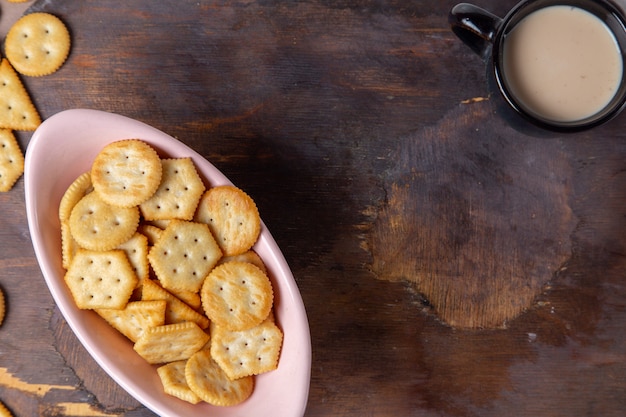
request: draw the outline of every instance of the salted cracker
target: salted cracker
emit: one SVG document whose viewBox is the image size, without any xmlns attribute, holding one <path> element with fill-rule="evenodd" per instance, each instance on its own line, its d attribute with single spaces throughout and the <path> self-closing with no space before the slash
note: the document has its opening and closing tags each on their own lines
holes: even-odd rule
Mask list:
<svg viewBox="0 0 626 417">
<path fill-rule="evenodd" d="M 113 327 L 133 342 L 137 341 L 148 328 L 165 325 L 165 317 L 166 301 L 162 300 L 155 300 L 153 301 L 132 301 L 127 304 L 124 309 L 96 309 L 95 311 L 109 323 Z"/>
<path fill-rule="evenodd" d="M 210 322 L 206 317 L 162 287 L 156 282 L 150 279 L 142 281 L 142 300 L 165 300 L 167 303 L 165 314 L 165 324 L 171 324 L 189 321 L 193 322 L 203 329 L 207 328 Z"/>
<path fill-rule="evenodd" d="M 37 12 L 24 15 L 10 27 L 5 39 L 5 55 L 18 73 L 29 76 L 41 76 L 50 74 L 59 69 L 66 60 L 69 54 L 71 42 L 69 31 L 61 19 L 51 14 L 42 12 Z"/>
<path fill-rule="evenodd" d="M 192 404 L 198 404 L 201 400 L 188 386 L 185 375 L 186 360 L 181 360 L 179 361 L 171 362 L 161 366 L 156 370 L 159 376 L 166 394 L 170 395 Z"/>
<path fill-rule="evenodd" d="M 0 192 L 5 192 L 9 191 L 24 172 L 24 157 L 21 149 L 12 131 L 8 129 L 0 129 Z"/>
<path fill-rule="evenodd" d="M 137 206 L 151 197 L 157 189 L 161 181 L 162 171 L 161 161 L 155 149 L 145 142 L 137 139 L 126 139 L 108 143 L 96 156 L 91 167 L 91 178 L 95 190 L 105 202 L 115 206 L 126 207 Z"/>
<path fill-rule="evenodd" d="M 172 220 L 168 225 L 160 238 L 150 250 L 148 257 L 150 264 L 164 288 L 168 288 L 198 292 L 205 278 L 221 257 L 222 253 L 209 228 L 206 224 L 180 220 Z"/>
<path fill-rule="evenodd" d="M 120 250 L 103 251 L 92 251 L 81 249 L 75 255 L 64 277 L 66 283 L 79 309 L 98 309 L 102 308 L 121 309 L 125 307 L 137 283 L 137 278 L 124 252 Z"/>
<path fill-rule="evenodd" d="M 234 186 L 226 185 L 213 187 L 206 191 L 200 201 L 193 220 L 208 224 L 225 256 L 237 255 L 248 251 L 257 240 L 261 229 L 261 219 L 256 205 L 253 199 L 242 190 Z"/>
<path fill-rule="evenodd" d="M 258 267 L 250 263 L 233 261 L 215 267 L 207 277 L 201 289 L 201 295 L 203 308 L 208 318 L 217 325 L 234 331 L 248 329 L 259 324 L 267 318 L 273 306 L 273 291 L 271 283 L 266 274 Z"/>
<path fill-rule="evenodd" d="M 69 220 L 70 231 L 73 237 L 80 246 L 86 249 L 105 251 L 115 248 L 130 239 L 136 232 L 139 221 L 139 211 L 137 207 L 122 207 L 110 205 L 101 199 L 98 193 L 93 192 L 84 196 L 73 208 Z"/>
<path fill-rule="evenodd" d="M 0 128 L 7 129 L 29 131 L 35 130 L 41 123 L 41 117 L 32 102 L 28 93 L 17 74 L 7 59 L 3 58 L 0 62 Z"/>
<path fill-rule="evenodd" d="M 158 188 L 152 197 L 140 205 L 140 209 L 144 218 L 149 221 L 154 220 L 173 219 L 192 220 L 199 201 L 205 189 L 205 185 L 196 170 L 191 158 L 170 159 L 164 159 L 161 161 L 162 165 L 162 179 Z"/>
<path fill-rule="evenodd" d="M 209 350 L 200 350 L 188 359 L 185 370 L 186 380 L 191 390 L 203 400 L 210 404 L 218 406 L 233 406 L 241 403 L 251 396 L 254 387 L 254 380 L 252 376 L 245 377 L 235 380 L 231 380 L 228 376 L 214 360 Z"/>
<path fill-rule="evenodd" d="M 84 172 L 75 179 L 66 190 L 63 195 L 59 204 L 59 218 L 62 222 L 69 219 L 71 212 L 74 207 L 82 198 L 93 190 L 91 179 L 90 172 Z"/>
<path fill-rule="evenodd" d="M 211 353 L 214 359 L 231 379 L 237 379 L 245 376 L 256 375 L 277 369 L 283 337 L 282 332 L 271 319 L 267 319 L 259 325 L 243 331 L 231 331 L 217 325 L 211 325 Z"/>
<path fill-rule="evenodd" d="M 187 359 L 203 347 L 210 339 L 209 335 L 202 330 L 198 325 L 192 322 L 181 323 L 159 326 L 147 329 L 137 341 L 134 346 L 134 350 L 147 361 L 152 364 L 156 364 L 172 362 Z"/>
</svg>

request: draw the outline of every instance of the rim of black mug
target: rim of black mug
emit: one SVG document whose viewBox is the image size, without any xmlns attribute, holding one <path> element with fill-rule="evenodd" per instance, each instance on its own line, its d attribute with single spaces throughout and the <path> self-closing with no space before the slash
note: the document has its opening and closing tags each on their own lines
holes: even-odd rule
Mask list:
<svg viewBox="0 0 626 417">
<path fill-rule="evenodd" d="M 594 1 L 592 7 L 589 7 L 590 2 L 583 0 L 546 0 L 521 2 L 507 13 L 500 23 L 493 45 L 492 54 L 494 76 L 500 93 L 513 110 L 526 119 L 544 129 L 560 132 L 576 132 L 590 129 L 606 123 L 617 116 L 626 105 L 626 23 L 618 7 L 609 1 Z M 547 7 L 559 5 L 578 7 L 592 13 L 606 24 L 616 37 L 621 54 L 623 76 L 618 90 L 610 102 L 601 110 L 586 118 L 573 121 L 556 121 L 541 117 L 527 110 L 515 100 L 515 96 L 508 89 L 503 72 L 500 68 L 503 44 L 506 37 L 506 31 L 511 29 L 520 21 L 534 11 Z M 620 29 L 620 33 L 616 33 L 616 29 Z M 603 11 L 602 15 L 599 15 L 599 11 Z M 612 27 L 618 24 L 618 28 Z M 618 37 L 622 38 L 620 43 Z"/>
</svg>

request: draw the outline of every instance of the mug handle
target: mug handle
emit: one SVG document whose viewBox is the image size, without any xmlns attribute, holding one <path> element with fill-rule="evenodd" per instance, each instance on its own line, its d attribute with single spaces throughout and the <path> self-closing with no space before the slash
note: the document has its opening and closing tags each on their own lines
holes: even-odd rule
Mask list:
<svg viewBox="0 0 626 417">
<path fill-rule="evenodd" d="M 494 36 L 502 22 L 501 18 L 484 9 L 472 4 L 466 3 L 459 3 L 451 9 L 448 17 L 448 21 L 453 32 L 468 46 L 476 53 L 484 59 L 488 58 L 491 45 L 493 44 Z"/>
</svg>

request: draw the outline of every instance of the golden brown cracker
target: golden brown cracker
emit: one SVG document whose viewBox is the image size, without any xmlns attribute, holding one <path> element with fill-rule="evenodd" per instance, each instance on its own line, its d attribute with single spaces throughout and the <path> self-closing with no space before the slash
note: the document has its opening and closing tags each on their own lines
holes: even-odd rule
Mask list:
<svg viewBox="0 0 626 417">
<path fill-rule="evenodd" d="M 155 300 L 153 301 L 136 301 L 130 302 L 122 309 L 96 309 L 95 311 L 109 323 L 113 327 L 125 336 L 131 341 L 136 342 L 147 329 L 165 324 L 165 318 L 166 300 Z"/>
<path fill-rule="evenodd" d="M 165 159 L 161 161 L 162 165 L 162 179 L 158 188 L 152 197 L 140 205 L 140 209 L 143 216 L 146 220 L 179 219 L 186 220 L 192 220 L 194 214 L 201 196 L 205 190 L 205 186 L 197 172 L 191 158 L 181 158 L 177 159 Z"/>
<path fill-rule="evenodd" d="M 80 246 L 86 249 L 104 251 L 112 249 L 125 242 L 135 234 L 139 221 L 139 211 L 137 207 L 131 207 L 125 208 L 111 205 L 103 201 L 97 193 L 93 192 L 84 196 L 73 208 L 69 220 L 70 230 L 73 237 Z"/>
<path fill-rule="evenodd" d="M 41 123 L 41 118 L 32 102 L 30 97 L 19 77 L 7 59 L 3 58 L 0 62 L 0 128 L 18 130 L 31 131 L 36 129 Z"/>
<path fill-rule="evenodd" d="M 137 341 L 134 346 L 134 350 L 138 353 L 151 364 L 157 364 L 177 361 L 187 359 L 199 350 L 209 341 L 210 337 L 196 324 L 192 322 L 185 322 L 154 327 L 147 329 Z"/>
<path fill-rule="evenodd" d="M 165 393 L 192 404 L 198 404 L 201 400 L 188 386 L 185 375 L 186 360 L 180 361 L 171 362 L 157 368 L 157 372 L 161 380 Z"/>
<path fill-rule="evenodd" d="M 0 288 L 0 326 L 3 323 L 6 311 L 6 307 L 4 295 L 2 288 Z"/>
<path fill-rule="evenodd" d="M 69 54 L 71 42 L 69 31 L 61 19 L 49 13 L 38 12 L 24 15 L 11 26 L 5 38 L 5 55 L 18 73 L 29 76 L 41 76 L 50 74 L 59 69 L 66 60 Z"/>
<path fill-rule="evenodd" d="M 231 330 L 244 330 L 258 325 L 268 317 L 273 305 L 273 291 L 271 283 L 266 274 L 258 267 L 250 263 L 233 261 L 215 267 L 207 277 L 203 284 L 201 291 L 202 304 L 208 318 L 216 324 Z"/>
<path fill-rule="evenodd" d="M 77 305 L 81 309 L 93 309 L 104 308 L 121 309 L 125 307 L 138 281 L 134 272 L 124 252 L 120 250 L 114 250 L 105 252 L 97 251 L 92 251 L 81 249 L 76 253 L 64 278 Z"/>
<path fill-rule="evenodd" d="M 9 191 L 24 172 L 24 157 L 21 149 L 12 131 L 8 129 L 0 129 L 0 192 L 5 192 Z"/>
<path fill-rule="evenodd" d="M 248 251 L 238 255 L 228 256 L 221 258 L 217 265 L 219 265 L 224 263 L 233 261 L 248 262 L 253 264 L 260 268 L 263 272 L 267 274 L 267 269 L 263 261 L 259 255 L 253 250 Z"/>
<path fill-rule="evenodd" d="M 169 288 L 197 292 L 200 288 L 206 276 L 222 255 L 221 251 L 208 226 L 204 224 L 180 220 L 172 220 L 160 238 L 150 250 L 148 257 L 150 264 L 164 288 Z"/>
<path fill-rule="evenodd" d="M 250 329 L 239 331 L 231 331 L 216 325 L 211 325 L 211 353 L 214 359 L 231 379 L 237 379 L 245 376 L 256 375 L 277 369 L 283 336 L 282 332 L 271 319 L 266 319 L 263 323 Z"/>
<path fill-rule="evenodd" d="M 257 240 L 261 230 L 261 222 L 257 206 L 251 197 L 239 188 L 232 186 L 226 185 L 211 188 L 205 192 L 200 201 L 194 220 L 208 224 L 225 256 L 238 255 L 249 250 Z"/>
<path fill-rule="evenodd" d="M 201 350 L 193 355 L 187 362 L 185 372 L 187 382 L 192 391 L 203 400 L 213 405 L 220 406 L 233 406 L 239 404 L 247 399 L 252 393 L 254 386 L 254 379 L 251 377 L 245 377 L 232 381 L 212 358 L 209 350 Z"/>
<path fill-rule="evenodd" d="M 198 312 L 152 280 L 148 279 L 143 281 L 142 286 L 142 300 L 163 300 L 167 301 L 167 305 L 165 315 L 166 324 L 171 324 L 189 321 L 194 322 L 203 329 L 207 328 L 209 324 L 208 318 Z"/>
<path fill-rule="evenodd" d="M 61 222 L 69 219 L 72 210 L 77 203 L 86 195 L 93 190 L 91 179 L 90 172 L 85 172 L 75 179 L 66 190 L 61 199 L 59 206 L 59 218 Z"/>
<path fill-rule="evenodd" d="M 160 159 L 156 151 L 150 145 L 143 141 L 135 139 L 126 139 L 107 144 L 94 159 L 91 170 L 91 178 L 95 190 L 105 202 L 115 206 L 126 207 L 137 206 L 151 197 L 160 185 L 162 173 L 162 167 Z"/>
<path fill-rule="evenodd" d="M 125 252 L 140 282 L 149 277 L 148 247 L 148 238 L 144 235 L 137 232 L 128 240 L 117 247 Z"/>
<path fill-rule="evenodd" d="M 0 402 L 0 417 L 13 417 L 13 415 L 5 405 L 4 403 Z"/>
</svg>

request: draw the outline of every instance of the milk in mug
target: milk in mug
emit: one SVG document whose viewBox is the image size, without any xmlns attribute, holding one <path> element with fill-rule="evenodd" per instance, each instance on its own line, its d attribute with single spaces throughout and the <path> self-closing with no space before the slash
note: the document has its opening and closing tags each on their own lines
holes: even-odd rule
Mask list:
<svg viewBox="0 0 626 417">
<path fill-rule="evenodd" d="M 593 115 L 603 109 L 612 100 L 620 85 L 623 69 L 622 57 L 614 35 L 604 22 L 591 13 L 577 7 L 562 5 L 545 7 L 523 18 L 505 38 L 502 51 L 503 71 L 505 82 L 511 92 L 527 111 L 545 119 L 562 122 L 577 121 Z"/>
</svg>

